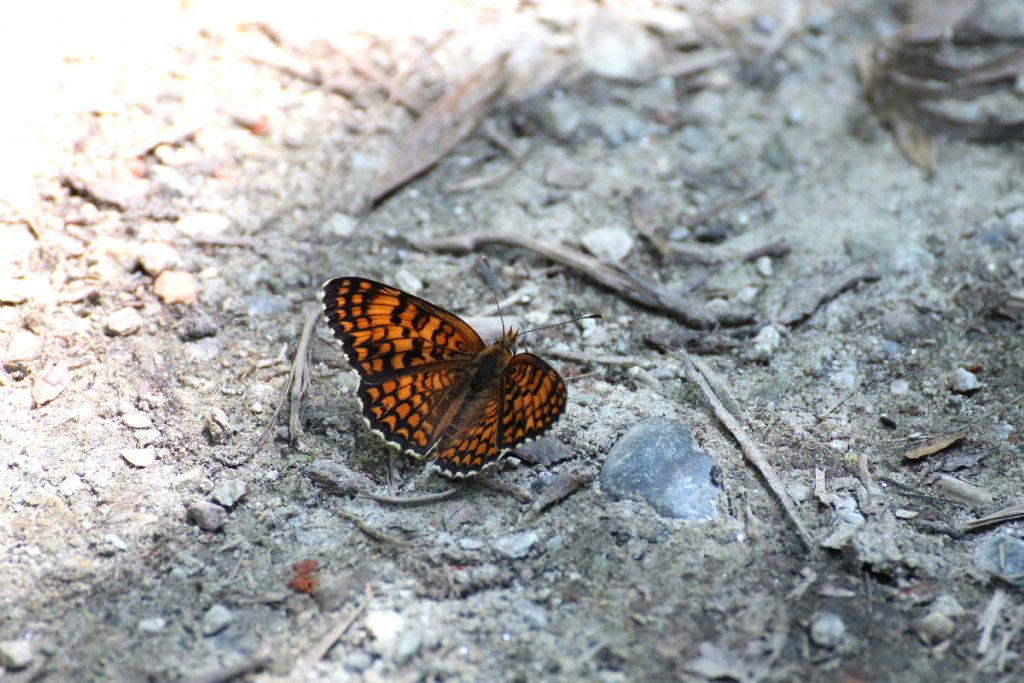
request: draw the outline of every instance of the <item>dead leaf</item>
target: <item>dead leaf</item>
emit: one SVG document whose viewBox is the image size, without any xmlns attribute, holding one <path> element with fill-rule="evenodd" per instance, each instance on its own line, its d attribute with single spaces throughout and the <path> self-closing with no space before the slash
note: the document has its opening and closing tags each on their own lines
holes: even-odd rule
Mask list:
<svg viewBox="0 0 1024 683">
<path fill-rule="evenodd" d="M 375 203 L 431 168 L 473 131 L 487 107 L 503 90 L 507 77 L 506 69 L 507 53 L 503 53 L 476 71 L 427 108 L 412 126 L 402 135 L 390 160 L 377 177 L 370 191 L 370 200 Z"/>
<path fill-rule="evenodd" d="M 962 432 L 957 431 L 951 433 L 934 437 L 926 440 L 917 446 L 908 450 L 904 454 L 904 459 L 915 460 L 935 453 L 945 449 L 959 441 L 965 436 Z"/>
<path fill-rule="evenodd" d="M 903 118 L 895 118 L 893 122 L 893 132 L 896 143 L 909 160 L 931 176 L 935 174 L 937 159 L 935 138 L 919 126 Z"/>
</svg>

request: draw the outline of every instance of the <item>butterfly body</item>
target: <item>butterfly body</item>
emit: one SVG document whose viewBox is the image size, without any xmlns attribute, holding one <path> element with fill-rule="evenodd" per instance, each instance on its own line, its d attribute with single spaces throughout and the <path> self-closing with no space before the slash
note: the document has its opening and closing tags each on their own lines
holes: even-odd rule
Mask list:
<svg viewBox="0 0 1024 683">
<path fill-rule="evenodd" d="M 470 475 L 496 463 L 511 450 L 549 430 L 565 408 L 567 396 L 564 382 L 555 370 L 532 353 L 515 353 L 516 331 L 510 331 L 491 345 L 485 345 L 475 331 L 455 314 L 399 289 L 364 278 L 346 277 L 331 280 L 324 285 L 323 304 L 327 322 L 361 381 L 357 391 L 367 423 L 386 440 L 420 457 L 429 456 L 444 475 L 460 477 Z"/>
</svg>

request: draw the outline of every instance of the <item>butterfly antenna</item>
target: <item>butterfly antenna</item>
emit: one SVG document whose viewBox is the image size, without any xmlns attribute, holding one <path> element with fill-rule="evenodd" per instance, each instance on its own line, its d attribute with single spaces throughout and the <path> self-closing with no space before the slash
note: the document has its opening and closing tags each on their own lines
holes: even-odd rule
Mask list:
<svg viewBox="0 0 1024 683">
<path fill-rule="evenodd" d="M 596 314 L 590 314 L 552 324 L 546 325 L 528 330 L 518 333 L 520 337 L 526 334 L 562 326 L 582 320 L 591 319 L 602 319 L 604 318 L 603 314 L 598 313 Z"/>
<path fill-rule="evenodd" d="M 484 274 L 488 284 L 492 292 L 502 328 L 502 338 L 505 338 L 505 327 L 498 296 L 495 277 L 489 262 L 485 256 L 480 256 L 484 267 Z"/>
</svg>

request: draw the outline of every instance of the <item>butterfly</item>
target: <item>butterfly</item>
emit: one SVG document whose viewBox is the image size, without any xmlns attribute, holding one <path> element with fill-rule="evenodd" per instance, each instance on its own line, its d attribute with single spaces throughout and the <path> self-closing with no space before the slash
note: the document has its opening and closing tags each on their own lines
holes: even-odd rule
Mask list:
<svg viewBox="0 0 1024 683">
<path fill-rule="evenodd" d="M 467 323 L 454 314 L 423 299 L 385 284 L 358 277 L 339 277 L 325 283 L 321 301 L 328 326 L 341 343 L 347 359 L 360 378 L 357 394 L 369 426 L 387 441 L 418 457 L 429 457 L 442 473 L 453 478 L 473 475 L 501 460 L 508 452 L 550 430 L 565 409 L 568 394 L 562 377 L 537 355 L 516 351 L 517 330 L 510 330 L 488 346 Z"/>
</svg>

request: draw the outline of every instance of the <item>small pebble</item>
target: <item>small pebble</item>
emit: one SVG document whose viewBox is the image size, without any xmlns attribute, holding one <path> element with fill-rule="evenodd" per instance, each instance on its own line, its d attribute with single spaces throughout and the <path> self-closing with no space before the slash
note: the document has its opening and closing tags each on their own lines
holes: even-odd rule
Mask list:
<svg viewBox="0 0 1024 683">
<path fill-rule="evenodd" d="M 958 368 L 954 372 L 949 384 L 950 388 L 954 393 L 963 394 L 971 393 L 981 388 L 981 384 L 975 374 L 963 368 Z"/>
<path fill-rule="evenodd" d="M 0 667 L 10 670 L 19 670 L 28 667 L 34 658 L 34 654 L 30 640 L 11 640 L 9 641 L 0 641 Z"/>
<path fill-rule="evenodd" d="M 35 407 L 40 407 L 54 400 L 65 390 L 70 383 L 71 379 L 70 371 L 66 363 L 61 362 L 49 366 L 42 374 L 38 375 L 32 385 L 31 394 Z"/>
<path fill-rule="evenodd" d="M 357 223 L 356 219 L 343 213 L 337 212 L 330 216 L 324 225 L 323 230 L 330 235 L 336 237 L 349 237 L 354 233 Z"/>
<path fill-rule="evenodd" d="M 215 336 L 219 331 L 219 327 L 214 319 L 210 316 L 204 313 L 196 311 L 182 322 L 181 330 L 181 334 L 185 339 L 194 340 Z"/>
<path fill-rule="evenodd" d="M 845 624 L 840 616 L 831 612 L 820 612 L 813 617 L 809 630 L 812 641 L 818 646 L 828 648 L 834 648 L 842 644 L 845 637 Z"/>
<path fill-rule="evenodd" d="M 379 653 L 392 653 L 399 634 L 403 629 L 405 622 L 404 618 L 397 611 L 380 609 L 378 610 L 369 610 L 364 619 L 364 625 L 367 631 L 376 642 L 377 647 L 374 649 Z"/>
<path fill-rule="evenodd" d="M 154 293 L 167 305 L 179 304 L 192 305 L 198 301 L 198 284 L 194 274 L 184 271 L 165 271 L 156 278 L 153 285 Z"/>
<path fill-rule="evenodd" d="M 147 429 L 152 427 L 153 423 L 150 417 L 144 413 L 136 411 L 136 412 L 125 413 L 122 417 L 122 422 L 127 426 L 134 429 Z"/>
<path fill-rule="evenodd" d="M 213 407 L 205 425 L 205 430 L 208 440 L 214 445 L 223 445 L 229 440 L 232 430 L 226 413 L 220 407 Z"/>
<path fill-rule="evenodd" d="M 421 628 L 410 628 L 402 631 L 398 636 L 395 643 L 393 652 L 396 663 L 400 665 L 407 664 L 419 651 L 423 643 L 424 633 Z"/>
<path fill-rule="evenodd" d="M 399 288 L 411 293 L 416 294 L 420 293 L 423 288 L 423 283 L 421 279 L 406 269 L 400 269 L 395 276 L 395 281 Z"/>
<path fill-rule="evenodd" d="M 138 257 L 140 265 L 147 274 L 154 277 L 165 271 L 172 270 L 178 267 L 181 262 L 181 257 L 177 249 L 170 244 L 163 242 L 147 242 L 141 246 Z"/>
<path fill-rule="evenodd" d="M 69 474 L 58 486 L 58 490 L 64 497 L 70 497 L 82 490 L 87 489 L 86 485 L 78 475 L 74 474 Z"/>
<path fill-rule="evenodd" d="M 143 323 L 143 319 L 136 309 L 132 307 L 124 307 L 111 314 L 106 318 L 104 326 L 106 333 L 112 336 L 127 336 L 133 334 L 139 330 Z"/>
<path fill-rule="evenodd" d="M 157 633 L 161 631 L 166 627 L 167 621 L 161 617 L 150 617 L 139 621 L 137 625 L 138 630 L 143 633 Z"/>
<path fill-rule="evenodd" d="M 7 363 L 32 360 L 38 353 L 42 346 L 42 341 L 40 337 L 27 330 L 19 330 L 13 334 L 3 359 Z"/>
<path fill-rule="evenodd" d="M 369 668 L 373 662 L 372 656 L 366 652 L 357 650 L 350 653 L 344 658 L 344 667 L 350 671 L 361 672 Z"/>
<path fill-rule="evenodd" d="M 523 531 L 502 536 L 494 542 L 494 547 L 497 552 L 510 559 L 521 559 L 526 557 L 533 545 L 539 541 L 539 534 L 535 531 Z"/>
<path fill-rule="evenodd" d="M 651 418 L 638 423 L 628 430 L 611 449 L 602 468 L 600 479 L 601 488 L 616 497 L 637 496 L 646 501 L 658 514 L 667 517 L 695 520 L 709 520 L 716 517 L 719 488 L 715 483 L 717 466 L 713 457 L 695 446 L 691 431 L 679 421 L 666 418 Z"/>
<path fill-rule="evenodd" d="M 229 478 L 219 480 L 211 493 L 211 498 L 217 503 L 227 508 L 232 508 L 247 492 L 247 485 L 245 481 L 238 479 Z"/>
<path fill-rule="evenodd" d="M 782 337 L 779 331 L 772 325 L 765 325 L 759 332 L 752 341 L 751 355 L 754 360 L 763 361 L 769 360 L 774 354 L 781 344 Z"/>
<path fill-rule="evenodd" d="M 138 446 L 143 447 L 149 446 L 154 444 L 161 438 L 161 432 L 156 429 L 142 429 L 132 432 Z"/>
<path fill-rule="evenodd" d="M 230 227 L 231 221 L 227 216 L 206 212 L 197 212 L 177 219 L 176 227 L 180 232 L 190 237 L 210 236 L 222 234 Z"/>
<path fill-rule="evenodd" d="M 583 189 L 592 182 L 593 174 L 591 170 L 577 165 L 570 161 L 560 158 L 556 158 L 549 163 L 545 171 L 544 182 L 549 186 L 561 189 Z"/>
<path fill-rule="evenodd" d="M 196 501 L 189 505 L 187 509 L 188 518 L 205 531 L 217 531 L 223 528 L 227 521 L 227 512 L 220 506 L 207 501 Z"/>
<path fill-rule="evenodd" d="M 909 391 L 909 382 L 902 379 L 892 380 L 889 386 L 889 390 L 892 395 L 906 395 Z"/>
<path fill-rule="evenodd" d="M 634 240 L 626 229 L 613 226 L 592 230 L 584 234 L 581 238 L 582 245 L 592 254 L 598 258 L 611 263 L 617 263 L 627 256 L 633 247 Z"/>
<path fill-rule="evenodd" d="M 222 631 L 230 625 L 234 620 L 234 615 L 231 610 L 222 604 L 218 603 L 210 607 L 205 613 L 202 620 L 202 632 L 204 636 L 212 636 Z"/>
<path fill-rule="evenodd" d="M 143 448 L 126 448 L 121 450 L 120 454 L 123 459 L 133 466 L 140 468 L 148 467 L 154 463 L 156 453 L 154 447 L 145 447 Z"/>
<path fill-rule="evenodd" d="M 771 256 L 764 255 L 757 258 L 754 263 L 755 270 L 764 278 L 770 278 L 773 273 L 773 262 Z"/>
<path fill-rule="evenodd" d="M 934 645 L 947 639 L 955 632 L 955 622 L 948 616 L 940 612 L 933 611 L 925 616 L 915 621 L 913 625 L 916 632 L 921 640 L 927 645 Z"/>
<path fill-rule="evenodd" d="M 995 575 L 1007 578 L 1024 575 L 1024 541 L 1019 539 L 1006 536 L 993 536 L 982 542 L 976 551 L 975 562 L 982 570 Z"/>
</svg>

